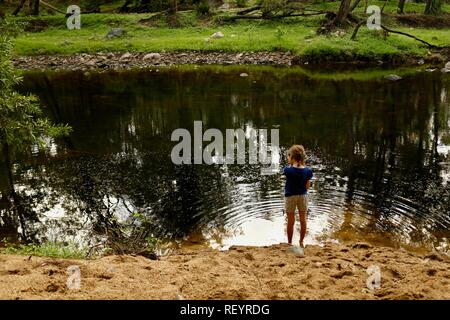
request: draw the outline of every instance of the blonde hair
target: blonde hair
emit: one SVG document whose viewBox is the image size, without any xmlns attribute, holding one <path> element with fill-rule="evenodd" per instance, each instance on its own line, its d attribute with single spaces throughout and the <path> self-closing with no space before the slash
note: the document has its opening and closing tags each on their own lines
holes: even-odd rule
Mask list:
<svg viewBox="0 0 450 320">
<path fill-rule="evenodd" d="M 305 163 L 307 156 L 306 158 L 306 153 L 304 147 L 301 145 L 294 145 L 289 149 L 288 153 L 294 160 L 301 163 Z"/>
</svg>

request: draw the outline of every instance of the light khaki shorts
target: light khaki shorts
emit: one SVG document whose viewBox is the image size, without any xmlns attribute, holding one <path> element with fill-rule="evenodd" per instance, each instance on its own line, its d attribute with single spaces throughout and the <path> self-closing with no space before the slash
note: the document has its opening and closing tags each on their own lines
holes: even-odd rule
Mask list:
<svg viewBox="0 0 450 320">
<path fill-rule="evenodd" d="M 308 198 L 307 194 L 303 195 L 295 195 L 287 197 L 285 197 L 285 207 L 286 213 L 295 212 L 296 207 L 299 211 L 303 211 L 306 212 L 308 207 Z"/>
</svg>

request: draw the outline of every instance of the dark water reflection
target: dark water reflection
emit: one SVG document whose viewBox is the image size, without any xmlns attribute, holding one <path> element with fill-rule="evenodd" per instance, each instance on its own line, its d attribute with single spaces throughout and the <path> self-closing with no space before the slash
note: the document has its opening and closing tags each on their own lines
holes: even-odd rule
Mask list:
<svg viewBox="0 0 450 320">
<path fill-rule="evenodd" d="M 282 190 L 284 181 L 279 175 L 261 177 L 258 165 L 209 166 L 205 165 L 174 166 L 169 158 L 174 143 L 170 141 L 171 132 L 178 127 L 192 130 L 194 120 L 202 120 L 206 128 L 217 128 L 224 132 L 228 128 L 279 128 L 282 151 L 294 143 L 302 143 L 307 147 L 316 179 L 310 198 L 309 231 L 306 242 L 313 243 L 328 239 L 344 240 L 358 238 L 395 245 L 401 244 L 414 247 L 431 246 L 447 251 L 450 221 L 450 77 L 436 73 L 416 73 L 396 83 L 377 78 L 368 81 L 315 79 L 298 72 L 267 69 L 244 69 L 251 75 L 245 79 L 238 76 L 244 70 L 200 68 L 196 70 L 131 72 L 94 74 L 72 73 L 26 74 L 23 91 L 37 93 L 52 120 L 71 124 L 74 130 L 70 138 L 52 142 L 50 150 L 38 152 L 33 148 L 29 155 L 14 155 L 13 172 L 22 210 L 18 211 L 6 196 L 8 181 L 3 163 L 0 173 L 1 204 L 0 237 L 12 240 L 65 240 L 92 244 L 110 228 L 127 222 L 131 212 L 141 211 L 151 220 L 147 231 L 159 237 L 197 241 L 205 240 L 215 246 L 227 246 L 231 244 L 267 244 L 285 241 Z"/>
</svg>

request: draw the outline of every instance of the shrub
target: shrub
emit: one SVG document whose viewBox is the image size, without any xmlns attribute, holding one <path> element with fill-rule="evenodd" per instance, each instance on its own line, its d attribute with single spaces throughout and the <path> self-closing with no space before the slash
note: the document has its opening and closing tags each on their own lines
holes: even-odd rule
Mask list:
<svg viewBox="0 0 450 320">
<path fill-rule="evenodd" d="M 240 8 L 243 8 L 248 6 L 248 0 L 235 0 L 236 6 Z"/>
<path fill-rule="evenodd" d="M 198 15 L 203 16 L 208 15 L 210 12 L 210 7 L 208 1 L 209 0 L 201 0 L 196 6 L 196 10 Z"/>
</svg>

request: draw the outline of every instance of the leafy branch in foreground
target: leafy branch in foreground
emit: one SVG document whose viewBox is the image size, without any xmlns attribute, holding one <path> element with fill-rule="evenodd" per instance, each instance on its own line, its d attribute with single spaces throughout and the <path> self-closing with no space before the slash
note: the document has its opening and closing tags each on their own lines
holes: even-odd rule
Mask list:
<svg viewBox="0 0 450 320">
<path fill-rule="evenodd" d="M 108 234 L 108 240 L 106 245 L 110 254 L 131 254 L 143 256 L 156 261 L 159 257 L 157 253 L 158 249 L 161 245 L 162 241 L 153 235 L 150 230 L 155 229 L 154 221 L 143 213 L 139 212 L 133 212 L 125 223 L 112 226 L 107 230 Z"/>
<path fill-rule="evenodd" d="M 23 95 L 16 91 L 16 87 L 21 83 L 22 79 L 14 68 L 11 59 L 11 54 L 13 46 L 12 39 L 15 32 L 14 28 L 1 20 L 0 25 L 1 36 L 0 34 L 0 142 L 3 148 L 12 146 L 17 150 L 22 150 L 27 148 L 32 144 L 37 142 L 43 147 L 45 137 L 55 137 L 69 134 L 72 129 L 66 125 L 55 125 L 42 115 L 42 111 L 35 96 L 27 95 Z"/>
<path fill-rule="evenodd" d="M 15 189 L 12 152 L 23 152 L 28 151 L 35 145 L 42 148 L 46 145 L 46 139 L 53 137 L 57 137 L 70 134 L 71 128 L 67 125 L 53 125 L 43 114 L 36 97 L 31 95 L 23 95 L 16 90 L 17 86 L 21 83 L 22 79 L 11 62 L 13 45 L 13 38 L 18 32 L 18 27 L 4 19 L 0 19 L 0 144 L 1 162 L 4 166 L 6 170 L 8 187 L 5 194 L 0 194 L 1 198 L 7 202 L 21 220 L 27 213 L 20 196 Z"/>
</svg>

